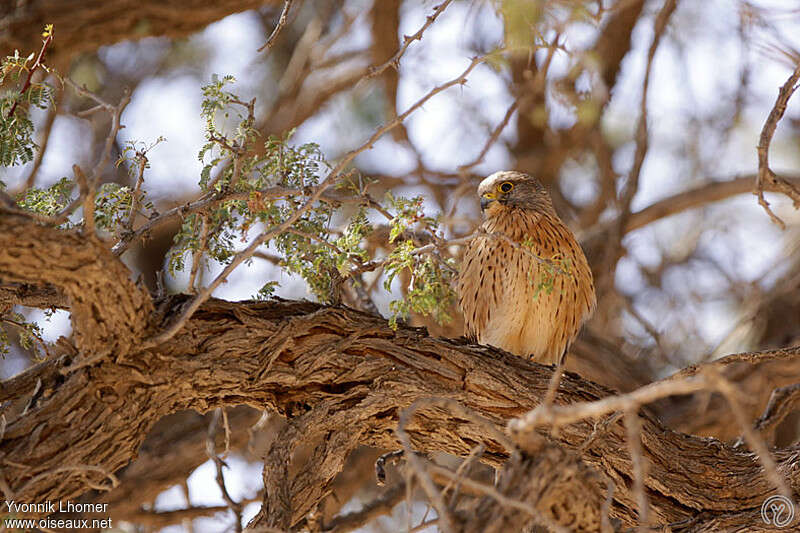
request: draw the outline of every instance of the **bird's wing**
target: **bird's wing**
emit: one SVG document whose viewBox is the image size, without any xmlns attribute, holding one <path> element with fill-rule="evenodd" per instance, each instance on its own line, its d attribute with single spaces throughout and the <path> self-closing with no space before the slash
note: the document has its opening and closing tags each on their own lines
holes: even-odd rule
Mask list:
<svg viewBox="0 0 800 533">
<path fill-rule="evenodd" d="M 502 293 L 502 285 L 503 281 L 500 269 L 500 246 L 489 238 L 479 236 L 475 238 L 466 246 L 458 279 L 459 304 L 464 315 L 466 337 L 479 340 L 489 321 L 492 313 L 496 309 L 498 302 L 498 295 Z"/>
</svg>

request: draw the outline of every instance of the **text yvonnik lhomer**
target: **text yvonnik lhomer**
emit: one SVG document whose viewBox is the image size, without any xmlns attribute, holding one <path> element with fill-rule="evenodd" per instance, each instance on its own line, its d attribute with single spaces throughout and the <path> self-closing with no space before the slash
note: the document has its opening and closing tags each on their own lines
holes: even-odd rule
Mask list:
<svg viewBox="0 0 800 533">
<path fill-rule="evenodd" d="M 10 513 L 33 514 L 51 514 L 56 512 L 81 513 L 87 512 L 92 513 L 105 513 L 108 509 L 108 503 L 83 503 L 73 502 L 69 500 L 63 501 L 47 501 L 39 503 L 33 503 L 19 502 L 11 500 L 7 500 L 3 502 L 6 511 Z"/>
</svg>

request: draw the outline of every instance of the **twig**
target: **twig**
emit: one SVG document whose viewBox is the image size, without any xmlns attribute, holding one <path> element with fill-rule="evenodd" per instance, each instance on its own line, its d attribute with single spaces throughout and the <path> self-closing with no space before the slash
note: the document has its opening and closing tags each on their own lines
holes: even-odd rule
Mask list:
<svg viewBox="0 0 800 533">
<path fill-rule="evenodd" d="M 638 530 L 642 533 L 646 532 L 648 521 L 648 500 L 645 488 L 644 480 L 646 475 L 644 458 L 642 454 L 641 437 L 641 422 L 638 415 L 638 409 L 625 409 L 624 416 L 628 447 L 631 459 L 633 474 L 633 491 L 636 496 L 638 511 Z"/>
<path fill-rule="evenodd" d="M 111 112 L 112 122 L 108 136 L 107 136 L 102 155 L 93 169 L 90 179 L 92 187 L 96 188 L 101 174 L 103 170 L 109 163 L 113 146 L 116 140 L 117 135 L 120 129 L 124 128 L 120 121 L 121 115 L 131 99 L 131 93 L 129 89 L 125 87 L 122 97 L 117 106 L 114 106 Z"/>
<path fill-rule="evenodd" d="M 602 270 L 613 272 L 618 256 L 624 228 L 630 215 L 630 210 L 633 199 L 638 190 L 641 171 L 649 148 L 648 118 L 647 107 L 649 87 L 654 57 L 668 22 L 677 5 L 677 0 L 666 0 L 658 14 L 655 21 L 653 39 L 648 51 L 646 67 L 642 90 L 639 116 L 635 136 L 635 151 L 631 168 L 626 181 L 620 192 L 617 202 L 619 213 L 614 223 L 610 237 L 610 245 L 606 247 Z M 603 293 L 613 277 L 605 276 L 598 282 L 598 292 Z"/>
<path fill-rule="evenodd" d="M 769 184 L 776 185 L 781 181 L 769 167 L 769 148 L 778 123 L 784 115 L 789 100 L 798 87 L 797 83 L 800 78 L 800 64 L 797 64 L 796 68 L 781 88 L 775 103 L 762 129 L 757 147 L 758 161 L 758 171 L 754 191 L 758 198 L 758 202 L 768 214 L 771 220 L 784 230 L 785 224 L 771 209 L 763 194 L 765 185 Z M 793 187 L 787 183 L 786 187 L 789 192 L 783 191 L 792 198 L 796 207 L 800 208 L 800 189 Z"/>
<path fill-rule="evenodd" d="M 750 174 L 724 180 L 712 181 L 707 184 L 679 193 L 656 202 L 632 214 L 625 225 L 624 232 L 628 233 L 660 219 L 713 202 L 719 201 L 740 194 L 753 191 L 753 181 L 758 179 L 758 174 Z M 800 176 L 794 176 L 783 179 L 800 191 Z M 774 183 L 765 183 L 763 188 L 763 192 L 782 192 Z"/>
<path fill-rule="evenodd" d="M 548 265 L 557 273 L 563 275 L 570 275 L 557 264 L 551 260 L 541 257 L 528 248 L 518 243 L 502 232 L 488 232 L 482 228 L 478 228 L 471 234 L 461 237 L 427 244 L 416 248 L 410 251 L 410 255 L 432 254 L 433 252 L 441 250 L 450 246 L 464 246 L 477 237 L 484 237 L 502 241 L 507 243 L 517 250 L 521 252 L 540 264 Z M 385 265 L 391 260 L 390 255 L 379 259 L 375 259 L 362 264 L 356 267 L 347 274 L 348 278 L 354 275 L 373 271 Z"/>
<path fill-rule="evenodd" d="M 285 0 L 278 22 L 264 45 L 257 50 L 257 52 L 261 52 L 266 49 L 268 52 L 273 45 L 278 35 L 286 24 L 289 11 L 293 3 L 293 0 Z"/>
<path fill-rule="evenodd" d="M 454 526 L 455 522 L 441 492 L 436 487 L 422 461 L 416 454 L 411 446 L 410 438 L 405 430 L 406 426 L 414 412 L 413 405 L 400 413 L 396 434 L 402 445 L 405 452 L 406 460 L 418 481 L 436 510 L 440 521 L 441 530 L 447 533 L 451 533 L 456 531 Z"/>
<path fill-rule="evenodd" d="M 390 67 L 398 69 L 400 59 L 404 54 L 411 43 L 416 40 L 421 40 L 423 34 L 435 21 L 444 11 L 453 0 L 446 0 L 434 8 L 434 12 L 426 17 L 426 21 L 418 31 L 412 35 L 405 35 L 402 44 L 395 54 L 387 61 L 381 65 L 376 67 L 369 67 L 367 75 L 362 79 L 367 80 L 378 76 Z"/>
<path fill-rule="evenodd" d="M 92 100 L 96 103 L 96 107 L 102 108 L 111 113 L 115 110 L 116 106 L 108 102 L 83 86 L 79 85 L 69 77 L 63 77 L 65 78 L 60 78 L 64 84 L 71 88 L 79 95 Z"/>
<path fill-rule="evenodd" d="M 449 481 L 447 485 L 442 489 L 442 493 L 445 497 L 449 491 L 454 490 L 450 500 L 450 506 L 453 507 L 456 505 L 456 498 L 458 494 L 461 480 L 468 474 L 470 469 L 474 462 L 480 459 L 486 449 L 485 445 L 482 443 L 474 447 L 469 454 L 458 467 L 455 472 L 456 478 Z"/>
<path fill-rule="evenodd" d="M 327 533 L 346 533 L 362 527 L 377 517 L 390 514 L 397 504 L 401 502 L 405 495 L 405 483 L 401 481 L 387 490 L 380 496 L 365 504 L 360 510 L 334 517 L 328 524 L 325 524 L 322 530 Z"/>
<path fill-rule="evenodd" d="M 209 235 L 210 225 L 207 215 L 203 214 L 200 221 L 201 225 L 200 236 L 200 244 L 197 250 L 193 251 L 192 264 L 188 286 L 188 292 L 192 293 L 196 293 L 196 287 L 195 287 L 197 275 L 201 264 L 203 255 L 206 249 Z"/>
<path fill-rule="evenodd" d="M 83 198 L 83 208 L 84 228 L 85 234 L 91 238 L 96 236 L 94 211 L 95 205 L 95 197 L 96 191 L 95 187 L 90 184 L 86 176 L 78 165 L 73 165 L 73 172 L 79 185 L 80 197 Z"/>
<path fill-rule="evenodd" d="M 216 470 L 216 482 L 220 489 L 222 496 L 228 507 L 234 514 L 236 519 L 235 530 L 237 533 L 241 533 L 242 529 L 242 506 L 240 502 L 236 502 L 230 495 L 225 484 L 222 467 L 227 466 L 221 458 L 217 455 L 216 450 L 215 438 L 218 426 L 222 417 L 222 408 L 219 408 L 214 411 L 209 427 L 206 442 L 206 451 L 209 458 L 214 462 Z"/>
<path fill-rule="evenodd" d="M 611 523 L 610 516 L 611 507 L 612 507 L 615 486 L 613 482 L 609 480 L 607 487 L 607 493 L 606 498 L 601 509 L 601 533 L 613 533 L 614 529 Z"/>
<path fill-rule="evenodd" d="M 505 129 L 518 106 L 518 102 L 516 99 L 507 110 L 501 122 L 494 128 L 479 154 L 477 155 L 475 159 L 468 163 L 458 167 L 458 172 L 463 173 L 482 162 L 491 147 L 498 139 L 503 130 Z"/>
<path fill-rule="evenodd" d="M 33 64 L 30 69 L 23 85 L 19 92 L 20 97 L 24 95 L 26 91 L 30 88 L 32 82 L 32 78 L 34 74 L 39 68 L 43 66 L 42 59 L 53 39 L 53 33 L 52 28 L 47 31 L 40 50 Z M 6 118 L 11 119 L 14 115 L 20 100 L 18 97 L 14 102 Z"/>
<path fill-rule="evenodd" d="M 654 23 L 654 36 L 648 51 L 646 69 L 643 83 L 639 117 L 635 136 L 636 146 L 633 164 L 621 198 L 625 212 L 629 210 L 630 203 L 638 188 L 639 176 L 649 147 L 648 120 L 647 106 L 649 87 L 654 57 L 666 28 L 669 19 L 677 6 L 677 0 L 666 0 L 658 14 Z"/>
<path fill-rule="evenodd" d="M 53 106 L 48 109 L 48 113 L 44 123 L 42 126 L 38 144 L 39 146 L 35 153 L 31 168 L 28 175 L 25 179 L 25 189 L 29 189 L 34 186 L 37 175 L 46 152 L 55 119 L 58 114 L 58 109 L 63 94 L 63 90 L 56 90 Z"/>
<path fill-rule="evenodd" d="M 598 418 L 611 413 L 632 409 L 668 396 L 687 394 L 710 389 L 710 382 L 702 375 L 698 375 L 679 380 L 670 380 L 657 382 L 646 385 L 626 394 L 611 396 L 592 402 L 574 403 L 566 406 L 540 405 L 519 418 L 512 420 L 507 424 L 510 432 L 530 431 L 537 427 L 547 424 L 555 426 L 561 426 L 573 423 L 585 419 Z"/>
<path fill-rule="evenodd" d="M 784 478 L 778 472 L 777 467 L 764 441 L 755 431 L 745 416 L 738 398 L 738 392 L 734 386 L 713 368 L 706 368 L 703 373 L 711 382 L 715 389 L 725 397 L 737 422 L 741 429 L 745 440 L 750 449 L 757 455 L 764 469 L 766 476 L 783 496 L 792 500 L 792 492 L 787 486 Z"/>
<path fill-rule="evenodd" d="M 148 162 L 146 155 L 143 151 L 136 154 L 136 158 L 138 165 L 137 179 L 132 194 L 131 209 L 127 220 L 123 226 L 126 232 L 131 232 L 138 212 L 140 201 L 140 194 L 144 179 L 144 172 Z"/>
<path fill-rule="evenodd" d="M 417 533 L 423 531 L 431 526 L 439 523 L 438 517 L 433 519 L 421 522 L 420 524 L 408 530 L 408 533 Z"/>
<path fill-rule="evenodd" d="M 107 110 L 111 115 L 111 126 L 100 158 L 92 171 L 90 178 L 90 183 L 92 187 L 96 187 L 100 175 L 110 159 L 112 149 L 117 136 L 118 131 L 124 127 L 120 122 L 121 115 L 131 99 L 131 91 L 127 88 L 124 89 L 122 97 L 117 105 L 113 105 L 87 89 L 79 85 L 68 77 L 62 78 L 62 83 L 73 89 L 77 94 L 90 99 L 97 103 L 97 107 Z"/>
<path fill-rule="evenodd" d="M 227 411 L 224 407 L 221 408 L 222 414 L 222 418 L 224 433 L 224 446 L 223 457 L 227 457 L 230 452 L 231 434 L 231 430 Z"/>
<path fill-rule="evenodd" d="M 227 191 L 221 194 L 208 194 L 193 202 L 189 202 L 175 207 L 150 220 L 132 232 L 124 235 L 119 240 L 112 248 L 112 252 L 118 256 L 125 252 L 133 242 L 166 223 L 171 219 L 177 216 L 185 216 L 228 201 L 247 200 L 253 196 L 257 197 L 261 200 L 271 200 L 293 196 L 300 196 L 304 194 L 304 190 L 277 186 L 253 192 L 235 192 Z M 358 198 L 351 198 L 336 194 L 324 194 L 321 200 L 336 205 L 349 202 L 359 202 Z"/>
<path fill-rule="evenodd" d="M 767 441 L 773 440 L 767 436 L 772 433 L 777 426 L 793 411 L 800 400 L 800 383 L 778 388 L 772 391 L 768 402 L 763 414 L 755 423 L 753 428 Z"/>
<path fill-rule="evenodd" d="M 566 355 L 566 351 L 560 359 L 558 363 L 554 366 L 553 373 L 549 381 L 547 390 L 543 400 L 543 405 L 549 405 L 553 403 L 564 372 L 564 362 Z"/>
<path fill-rule="evenodd" d="M 494 487 L 474 480 L 470 478 L 466 478 L 459 480 L 463 485 L 474 491 L 490 497 L 497 501 L 501 506 L 522 511 L 530 515 L 538 522 L 559 533 L 569 533 L 570 530 L 559 524 L 541 512 L 529 503 L 510 498 L 500 492 Z M 450 470 L 430 463 L 427 467 L 431 472 L 455 481 L 457 476 Z"/>
</svg>

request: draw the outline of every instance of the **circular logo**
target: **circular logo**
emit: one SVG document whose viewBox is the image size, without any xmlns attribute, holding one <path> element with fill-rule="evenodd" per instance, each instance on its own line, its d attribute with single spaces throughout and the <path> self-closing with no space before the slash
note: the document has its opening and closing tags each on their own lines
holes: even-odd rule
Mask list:
<svg viewBox="0 0 800 533">
<path fill-rule="evenodd" d="M 794 504 L 791 499 L 781 495 L 773 495 L 766 499 L 761 506 L 761 516 L 764 523 L 781 528 L 790 525 L 794 519 L 795 511 Z"/>
</svg>

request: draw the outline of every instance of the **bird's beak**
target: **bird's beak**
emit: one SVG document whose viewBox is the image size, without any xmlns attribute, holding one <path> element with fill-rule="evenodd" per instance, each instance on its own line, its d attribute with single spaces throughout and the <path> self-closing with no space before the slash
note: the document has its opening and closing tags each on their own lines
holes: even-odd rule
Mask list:
<svg viewBox="0 0 800 533">
<path fill-rule="evenodd" d="M 496 195 L 490 192 L 488 193 L 484 193 L 481 197 L 480 202 L 480 206 L 482 211 L 486 209 L 490 203 L 496 200 Z"/>
</svg>

